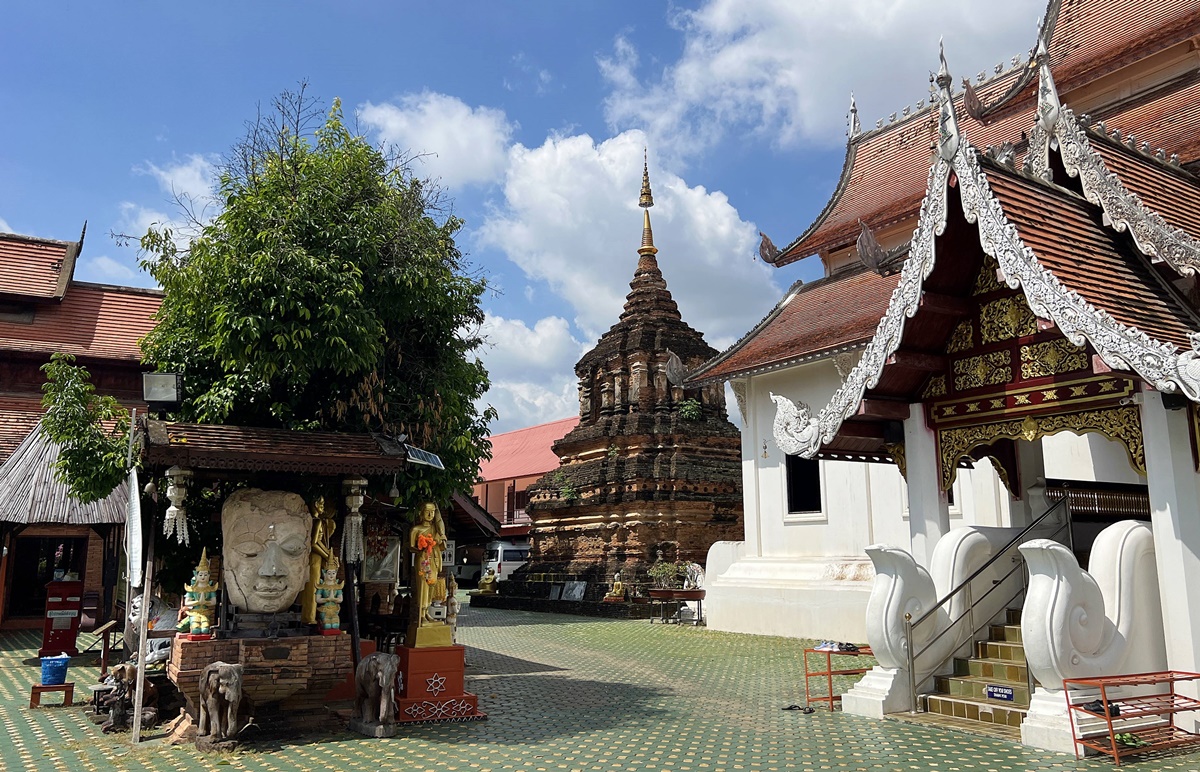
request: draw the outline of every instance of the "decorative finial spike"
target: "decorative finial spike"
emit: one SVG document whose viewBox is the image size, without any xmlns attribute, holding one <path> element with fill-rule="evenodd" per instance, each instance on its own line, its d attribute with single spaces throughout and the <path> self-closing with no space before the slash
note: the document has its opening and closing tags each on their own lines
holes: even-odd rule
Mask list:
<svg viewBox="0 0 1200 772">
<path fill-rule="evenodd" d="M 861 132 L 861 126 L 855 99 L 852 91 L 850 102 L 849 125 L 849 133 L 851 138 L 858 136 Z"/>
<path fill-rule="evenodd" d="M 941 100 L 939 122 L 938 153 L 943 160 L 949 162 L 956 156 L 961 142 L 961 138 L 954 109 L 954 99 L 952 93 L 953 81 L 950 75 L 944 52 L 944 46 L 939 39 L 939 53 L 940 65 L 936 80 L 937 85 L 941 92 Z"/>
<path fill-rule="evenodd" d="M 1036 62 L 1039 77 L 1037 119 L 1038 125 L 1048 133 L 1053 133 L 1061 115 L 1061 104 L 1052 75 L 1049 63 L 1049 57 L 1044 41 L 1039 38 L 1036 51 L 1030 62 Z"/>
<path fill-rule="evenodd" d="M 639 206 L 648 209 L 654 205 L 651 189 L 648 171 L 648 151 L 644 147 L 644 161 L 643 178 L 639 202 Z"/>
</svg>

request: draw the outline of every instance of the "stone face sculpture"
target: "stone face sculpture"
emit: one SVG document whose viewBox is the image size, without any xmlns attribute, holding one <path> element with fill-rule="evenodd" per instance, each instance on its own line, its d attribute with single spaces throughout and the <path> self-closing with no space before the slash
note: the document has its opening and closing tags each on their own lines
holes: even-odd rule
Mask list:
<svg viewBox="0 0 1200 772">
<path fill-rule="evenodd" d="M 230 602 L 241 612 L 269 614 L 287 610 L 295 601 L 307 580 L 310 549 L 310 530 L 312 519 L 302 498 L 291 492 L 242 489 L 231 495 L 222 507 L 222 528 L 224 548 L 224 578 Z"/>
<path fill-rule="evenodd" d="M 218 742 L 230 739 L 236 736 L 239 730 L 237 716 L 242 696 L 243 666 L 239 664 L 230 664 L 218 661 L 210 664 L 203 669 L 200 680 L 200 701 L 197 737 L 209 737 L 211 742 Z"/>
<path fill-rule="evenodd" d="M 375 652 L 362 659 L 357 669 L 355 678 L 356 684 L 355 715 L 365 724 L 394 724 L 396 715 L 396 707 L 395 696 L 399 659 L 397 655 L 380 652 Z"/>
<path fill-rule="evenodd" d="M 187 618 L 181 622 L 177 629 L 181 631 L 186 630 L 193 636 L 208 635 L 213 624 L 217 600 L 218 583 L 212 581 L 206 547 L 194 572 L 192 584 L 184 586 L 185 594 L 183 605 L 187 612 Z"/>
<path fill-rule="evenodd" d="M 325 562 L 321 580 L 316 586 L 314 601 L 319 611 L 319 616 L 322 633 L 330 635 L 340 633 L 340 609 L 343 599 L 343 590 L 344 582 L 337 580 L 339 563 L 337 558 L 331 555 Z"/>
<path fill-rule="evenodd" d="M 334 556 L 331 546 L 331 539 L 336 527 L 332 514 L 326 513 L 324 497 L 317 497 L 312 504 L 313 529 L 308 566 L 307 582 L 301 597 L 302 622 L 312 625 L 318 621 L 318 604 L 316 596 L 317 587 L 322 581 L 323 564 Z"/>
</svg>

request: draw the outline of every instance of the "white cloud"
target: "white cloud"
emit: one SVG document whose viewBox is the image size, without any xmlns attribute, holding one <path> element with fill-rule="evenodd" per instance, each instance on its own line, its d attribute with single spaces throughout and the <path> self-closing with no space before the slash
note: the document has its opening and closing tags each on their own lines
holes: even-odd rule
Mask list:
<svg viewBox="0 0 1200 772">
<path fill-rule="evenodd" d="M 579 410 L 573 366 L 584 350 L 584 346 L 571 335 L 569 324 L 565 319 L 553 316 L 540 319 L 531 327 L 522 321 L 489 314 L 481 328 L 488 344 L 480 354 L 493 384 L 483 401 L 497 408 L 498 418 L 492 427 L 493 434 L 566 417 Z"/>
<path fill-rule="evenodd" d="M 145 274 L 141 274 L 130 267 L 107 256 L 82 258 L 76 267 L 75 278 L 80 280 L 119 285 L 136 285 L 141 286 L 153 284 L 152 280 Z"/>
<path fill-rule="evenodd" d="M 183 162 L 176 162 L 162 166 L 149 162 L 135 170 L 154 177 L 163 191 L 186 200 L 198 203 L 207 203 L 213 194 L 217 181 L 217 168 L 213 158 L 198 154 L 190 154 Z"/>
<path fill-rule="evenodd" d="M 2 218 L 0 218 L 0 232 L 8 233 L 12 233 L 14 232 L 10 225 Z"/>
<path fill-rule="evenodd" d="M 443 184 L 452 189 L 494 182 L 502 176 L 506 158 L 506 150 L 514 128 L 501 110 L 485 107 L 472 108 L 457 97 L 428 92 L 400 96 L 399 103 L 365 104 L 359 108 L 359 118 L 369 128 L 376 131 L 381 140 L 420 155 L 418 161 L 430 177 L 439 178 Z"/>
<path fill-rule="evenodd" d="M 727 132 L 754 132 L 781 146 L 793 146 L 807 139 L 827 143 L 841 141 L 850 91 L 856 94 L 864 127 L 874 126 L 874 119 L 927 97 L 927 76 L 937 65 L 937 37 L 944 34 L 952 71 L 962 78 L 1021 52 L 1027 53 L 1035 38 L 1034 22 L 1044 10 L 1045 0 L 1016 0 L 999 13 L 990 13 L 980 4 L 951 0 L 917 0 L 901 3 L 888 0 L 709 0 L 695 10 L 677 12 L 672 21 L 685 37 L 681 58 L 646 78 L 636 49 L 627 38 L 617 37 L 612 54 L 598 61 L 612 91 L 606 101 L 606 116 L 614 129 L 646 128 L 657 145 L 683 156 L 707 150 Z"/>
<path fill-rule="evenodd" d="M 635 269 L 642 228 L 641 210 L 637 208 L 645 135 L 633 130 L 598 144 L 586 135 L 548 138 L 539 148 L 512 147 L 503 190 L 504 202 L 495 206 L 479 230 L 481 245 L 500 249 L 532 279 L 542 281 L 573 307 L 579 333 L 589 347 L 619 316 Z M 780 291 L 767 267 L 753 255 L 757 239 L 755 226 L 742 220 L 724 194 L 691 185 L 672 173 L 651 168 L 655 205 L 651 212 L 659 264 L 685 320 L 717 347 L 740 336 L 778 299 Z"/>
</svg>

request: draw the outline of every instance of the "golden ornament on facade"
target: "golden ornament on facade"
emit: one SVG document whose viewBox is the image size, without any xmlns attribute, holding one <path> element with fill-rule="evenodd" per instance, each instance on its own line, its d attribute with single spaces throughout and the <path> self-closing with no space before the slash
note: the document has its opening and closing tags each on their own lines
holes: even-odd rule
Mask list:
<svg viewBox="0 0 1200 772">
<path fill-rule="evenodd" d="M 953 368 L 955 390 L 962 391 L 989 385 L 1007 383 L 1012 380 L 1011 357 L 1010 351 L 1002 350 L 954 361 Z"/>
<path fill-rule="evenodd" d="M 1013 338 L 1035 334 L 1037 330 L 1036 318 L 1025 303 L 1021 296 L 1011 296 L 998 299 L 985 304 L 980 309 L 980 334 L 982 343 L 986 344 L 1008 340 Z"/>
<path fill-rule="evenodd" d="M 1041 416 L 1027 416 L 1023 418 L 984 424 L 938 430 L 942 490 L 948 490 L 954 481 L 959 460 L 965 457 L 975 448 L 993 443 L 999 439 L 1022 439 L 1030 442 L 1064 431 L 1079 433 L 1097 433 L 1123 444 L 1132 467 L 1141 474 L 1146 474 L 1145 454 L 1139 409 L 1134 405 Z"/>
<path fill-rule="evenodd" d="M 977 277 L 972 293 L 972 295 L 976 296 L 1003 289 L 1006 287 L 1001 283 L 997 277 L 998 263 L 990 256 L 986 256 Z"/>
<path fill-rule="evenodd" d="M 903 478 L 907 479 L 905 448 L 904 442 L 898 443 L 885 443 L 884 447 L 891 455 L 893 460 L 897 466 L 899 471 Z"/>
<path fill-rule="evenodd" d="M 973 324 L 971 320 L 964 320 L 957 325 L 951 336 L 946 348 L 947 353 L 954 353 L 969 350 L 973 345 Z"/>
<path fill-rule="evenodd" d="M 1087 368 L 1089 363 L 1086 353 L 1083 349 L 1075 346 L 1065 339 L 1055 339 L 1021 346 L 1019 351 L 1021 362 L 1021 378 L 1028 379 L 1043 377 Z"/>
<path fill-rule="evenodd" d="M 922 398 L 930 398 L 944 396 L 946 393 L 946 382 L 944 374 L 937 374 L 930 377 L 922 394 Z"/>
</svg>

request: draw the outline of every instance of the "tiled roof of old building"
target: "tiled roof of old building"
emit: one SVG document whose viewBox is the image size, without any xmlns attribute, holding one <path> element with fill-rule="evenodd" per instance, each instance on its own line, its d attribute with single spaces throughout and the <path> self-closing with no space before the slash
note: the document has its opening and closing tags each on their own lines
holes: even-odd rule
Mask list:
<svg viewBox="0 0 1200 772">
<path fill-rule="evenodd" d="M 1152 150 L 1163 149 L 1167 156 L 1178 155 L 1180 163 L 1187 164 L 1200 160 L 1200 100 L 1200 71 L 1194 71 L 1167 88 L 1159 89 L 1108 110 L 1092 114 L 1093 120 L 1103 120 L 1108 130 L 1119 130 L 1124 135 L 1134 134 L 1136 143 L 1147 142 Z"/>
<path fill-rule="evenodd" d="M 42 414 L 41 400 L 39 396 L 27 394 L 0 394 L 0 463 L 6 461 L 37 424 Z"/>
<path fill-rule="evenodd" d="M 491 436 L 492 459 L 480 462 L 480 478 L 484 481 L 496 481 L 543 474 L 558 468 L 560 459 L 552 450 L 553 444 L 564 436 L 579 423 L 579 416 L 566 418 Z"/>
<path fill-rule="evenodd" d="M 0 350 L 33 352 L 48 354 L 59 351 L 79 356 L 138 362 L 142 356 L 137 342 L 155 326 L 154 315 L 163 301 L 160 291 L 73 282 L 60 303 L 36 305 L 31 321 L 17 321 L 0 317 Z"/>
<path fill-rule="evenodd" d="M 870 339 L 887 308 L 890 297 L 898 282 L 898 274 L 885 276 L 863 269 L 855 269 L 795 288 L 750 332 L 730 348 L 690 375 L 689 384 L 695 384 L 783 367 L 833 351 L 861 344 Z"/>
<path fill-rule="evenodd" d="M 80 242 L 71 242 L 43 239 L 0 232 L 0 265 L 3 269 L 0 273 L 0 297 L 37 301 L 58 299 L 62 298 L 72 277 L 76 259 L 82 246 L 82 236 Z"/>
<path fill-rule="evenodd" d="M 1103 135 L 1091 131 L 1088 141 L 1100 155 L 1106 168 L 1120 179 L 1124 187 L 1135 195 L 1151 210 L 1158 214 L 1170 225 L 1186 232 L 1194 238 L 1200 239 L 1200 179 L 1183 169 L 1175 168 L 1118 143 Z M 1193 128 L 1200 134 L 1200 123 Z"/>
</svg>

